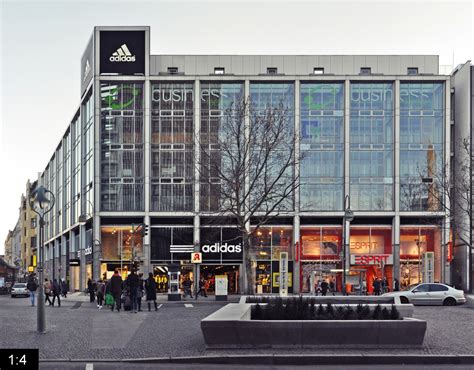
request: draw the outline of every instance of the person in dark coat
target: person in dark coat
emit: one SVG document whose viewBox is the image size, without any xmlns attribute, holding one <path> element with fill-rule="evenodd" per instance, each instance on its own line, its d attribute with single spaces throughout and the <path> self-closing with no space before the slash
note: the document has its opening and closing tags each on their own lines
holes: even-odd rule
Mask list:
<svg viewBox="0 0 474 370">
<path fill-rule="evenodd" d="M 62 306 L 61 305 L 60 298 L 61 293 L 61 289 L 57 279 L 54 279 L 52 283 L 51 290 L 53 298 L 52 303 L 52 305 L 53 307 L 56 299 L 57 297 L 58 303 L 58 307 Z"/>
<path fill-rule="evenodd" d="M 137 291 L 137 303 L 138 311 L 142 311 L 141 308 L 142 299 L 143 295 L 144 286 L 143 273 L 141 273 L 137 276 L 139 277 L 139 283 Z"/>
<path fill-rule="evenodd" d="M 204 278 L 201 278 L 199 281 L 199 289 L 196 293 L 195 296 L 195 300 L 197 300 L 198 296 L 200 293 L 204 295 L 204 297 L 207 297 L 206 290 L 205 288 L 206 282 Z"/>
<path fill-rule="evenodd" d="M 322 296 L 326 296 L 329 286 L 329 285 L 324 279 L 321 283 L 321 288 Z"/>
<path fill-rule="evenodd" d="M 381 286 L 381 282 L 379 278 L 376 278 L 373 283 L 374 294 L 377 296 L 380 295 Z"/>
<path fill-rule="evenodd" d="M 156 283 L 154 279 L 153 274 L 151 271 L 148 278 L 145 282 L 146 300 L 147 300 L 148 310 L 149 312 L 151 309 L 151 302 L 153 302 L 154 303 L 155 311 L 157 311 L 156 292 Z"/>
<path fill-rule="evenodd" d="M 400 285 L 398 279 L 395 278 L 394 281 L 394 291 L 399 291 L 400 289 Z"/>
<path fill-rule="evenodd" d="M 65 279 L 62 279 L 60 286 L 61 286 L 61 292 L 64 298 L 67 298 L 68 286 L 68 285 Z"/>
<path fill-rule="evenodd" d="M 135 269 L 132 269 L 132 271 L 128 277 L 127 277 L 126 281 L 129 288 L 131 304 L 131 311 L 133 311 L 137 314 L 138 306 L 137 300 L 138 296 L 139 282 L 139 278 L 137 274 L 136 273 Z"/>
<path fill-rule="evenodd" d="M 34 274 L 31 274 L 29 277 L 26 287 L 30 294 L 31 304 L 33 306 L 35 306 L 35 296 L 38 285 L 34 276 Z"/>
<path fill-rule="evenodd" d="M 114 272 L 114 274 L 111 278 L 109 283 L 110 287 L 110 292 L 114 298 L 118 313 L 119 311 L 120 313 L 121 305 L 121 297 L 122 293 L 123 283 L 121 276 L 119 274 L 117 268 Z M 113 312 L 114 308 L 114 305 L 112 305 L 111 309 Z"/>
<path fill-rule="evenodd" d="M 95 296 L 94 285 L 91 279 L 89 278 L 87 282 L 87 286 L 90 297 L 90 301 L 91 303 L 95 301 Z"/>
</svg>

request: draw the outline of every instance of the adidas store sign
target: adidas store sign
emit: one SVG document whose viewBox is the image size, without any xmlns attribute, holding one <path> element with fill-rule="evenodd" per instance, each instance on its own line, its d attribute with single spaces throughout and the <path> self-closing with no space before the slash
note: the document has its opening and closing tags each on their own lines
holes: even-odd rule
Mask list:
<svg viewBox="0 0 474 370">
<path fill-rule="evenodd" d="M 135 59 L 135 55 L 132 55 L 128 48 L 126 44 L 122 44 L 120 48 L 118 48 L 116 52 L 114 52 L 110 58 L 109 57 L 110 62 L 135 62 L 136 58 Z"/>
<path fill-rule="evenodd" d="M 241 244 L 234 245 L 225 243 L 224 244 L 216 243 L 212 245 L 204 245 L 202 248 L 202 252 L 207 253 L 241 253 L 242 249 Z"/>
</svg>

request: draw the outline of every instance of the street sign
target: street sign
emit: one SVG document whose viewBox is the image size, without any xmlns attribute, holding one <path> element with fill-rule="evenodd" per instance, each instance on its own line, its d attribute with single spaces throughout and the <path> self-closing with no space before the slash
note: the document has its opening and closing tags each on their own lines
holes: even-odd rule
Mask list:
<svg viewBox="0 0 474 370">
<path fill-rule="evenodd" d="M 192 253 L 191 254 L 191 262 L 194 263 L 202 263 L 202 253 L 198 252 L 194 252 Z"/>
</svg>

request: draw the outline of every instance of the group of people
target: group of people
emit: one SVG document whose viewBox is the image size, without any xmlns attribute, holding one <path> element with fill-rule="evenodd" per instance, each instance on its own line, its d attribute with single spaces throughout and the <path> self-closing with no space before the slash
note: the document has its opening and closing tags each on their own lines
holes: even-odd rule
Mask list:
<svg viewBox="0 0 474 370">
<path fill-rule="evenodd" d="M 45 303 L 48 302 L 50 306 L 54 306 L 57 298 L 58 307 L 62 306 L 61 305 L 61 296 L 67 299 L 68 286 L 67 282 L 63 278 L 59 281 L 56 279 L 51 279 L 45 278 L 43 285 L 44 292 L 45 298 Z M 31 305 L 35 307 L 36 292 L 38 288 L 38 283 L 35 274 L 31 274 L 28 279 L 26 287 L 30 294 Z"/>
<path fill-rule="evenodd" d="M 104 304 L 109 305 L 113 312 L 115 308 L 119 313 L 122 308 L 122 303 L 124 310 L 137 313 L 142 310 L 142 299 L 145 295 L 149 312 L 153 304 L 156 312 L 158 308 L 156 300 L 156 282 L 151 271 L 148 277 L 145 281 L 142 273 L 138 274 L 134 268 L 124 281 L 116 268 L 112 277 L 107 281 L 105 278 L 96 282 L 89 279 L 87 284 L 90 297 L 90 302 L 94 302 L 97 298 L 97 307 L 101 310 Z"/>
<path fill-rule="evenodd" d="M 183 298 L 186 298 L 189 294 L 190 298 L 193 298 L 192 290 L 193 288 L 193 284 L 194 284 L 192 280 L 189 276 L 186 276 L 183 281 L 182 283 L 183 293 Z M 209 288 L 209 284 L 208 280 L 207 280 L 202 277 L 201 277 L 198 284 L 198 289 L 195 295 L 195 299 L 197 300 L 199 295 L 201 294 L 202 296 L 207 297 L 207 289 Z"/>
<path fill-rule="evenodd" d="M 333 280 L 330 280 L 329 283 L 325 280 L 318 280 L 315 285 L 315 295 L 317 295 L 321 294 L 322 296 L 326 296 L 328 292 L 328 291 L 334 295 L 335 295 L 335 285 Z"/>
</svg>

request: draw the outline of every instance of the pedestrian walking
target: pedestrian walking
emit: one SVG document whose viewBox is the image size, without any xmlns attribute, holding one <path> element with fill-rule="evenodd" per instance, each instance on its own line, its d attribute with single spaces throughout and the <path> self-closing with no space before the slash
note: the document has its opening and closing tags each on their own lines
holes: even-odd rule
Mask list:
<svg viewBox="0 0 474 370">
<path fill-rule="evenodd" d="M 156 283 L 154 279 L 153 274 L 151 271 L 148 278 L 145 282 L 146 298 L 149 312 L 151 309 L 151 302 L 153 302 L 154 303 L 155 311 L 157 311 L 156 292 Z"/>
<path fill-rule="evenodd" d="M 333 296 L 335 296 L 335 287 L 334 280 L 330 280 L 329 285 L 329 289 Z"/>
<path fill-rule="evenodd" d="M 50 299 L 51 291 L 51 285 L 50 280 L 49 282 L 47 278 L 45 278 L 45 280 L 43 284 L 43 286 L 45 297 L 45 303 L 48 302 L 50 306 L 52 303 Z"/>
<path fill-rule="evenodd" d="M 326 296 L 329 286 L 329 285 L 324 279 L 321 283 L 321 288 L 322 296 Z"/>
<path fill-rule="evenodd" d="M 318 280 L 315 285 L 315 295 L 318 296 L 319 294 L 320 292 L 321 294 L 321 282 L 322 281 Z"/>
<path fill-rule="evenodd" d="M 139 278 L 137 274 L 135 269 L 132 269 L 132 270 L 129 276 L 127 277 L 126 282 L 129 289 L 130 294 L 131 306 L 131 313 L 132 311 L 136 313 L 137 313 L 138 305 L 137 300 L 139 284 Z"/>
<path fill-rule="evenodd" d="M 184 294 L 183 298 L 187 298 L 186 297 L 188 294 L 192 300 L 193 297 L 192 292 L 192 284 L 193 284 L 192 280 L 188 277 L 186 277 L 183 283 L 183 290 Z"/>
<path fill-rule="evenodd" d="M 113 275 L 110 280 L 110 292 L 114 298 L 115 304 L 116 305 L 112 304 L 111 308 L 112 312 L 114 310 L 114 306 L 116 306 L 118 312 L 120 312 L 121 306 L 121 298 L 123 286 L 123 282 L 121 277 L 119 274 L 118 269 L 116 269 Z"/>
<path fill-rule="evenodd" d="M 379 278 L 376 278 L 373 283 L 374 295 L 376 295 L 376 296 L 380 295 L 381 283 L 381 282 Z"/>
<path fill-rule="evenodd" d="M 196 292 L 195 297 L 196 301 L 200 293 L 204 295 L 204 297 L 207 297 L 206 290 L 205 291 L 206 282 L 203 277 L 199 281 L 199 289 L 197 293 Z"/>
<path fill-rule="evenodd" d="M 137 293 L 137 303 L 138 311 L 142 311 L 141 308 L 142 299 L 144 292 L 144 286 L 143 273 L 139 273 L 138 275 L 139 279 L 139 283 Z"/>
<path fill-rule="evenodd" d="M 397 278 L 395 278 L 394 281 L 394 291 L 399 291 L 400 289 L 400 284 Z"/>
<path fill-rule="evenodd" d="M 90 301 L 91 303 L 95 301 L 95 296 L 94 285 L 92 279 L 89 278 L 87 282 L 87 284 L 88 292 L 90 296 Z"/>
<path fill-rule="evenodd" d="M 52 283 L 51 290 L 53 296 L 52 305 L 54 308 L 54 304 L 57 297 L 58 303 L 58 307 L 62 306 L 61 305 L 60 299 L 61 291 L 60 285 L 56 279 L 54 279 Z"/>
<path fill-rule="evenodd" d="M 65 298 L 67 298 L 68 286 L 68 285 L 65 279 L 62 279 L 61 282 L 61 288 L 62 296 Z"/>
<path fill-rule="evenodd" d="M 31 274 L 29 277 L 27 284 L 27 290 L 29 291 L 30 295 L 31 305 L 34 306 L 35 306 L 35 296 L 38 285 L 36 282 L 36 280 L 34 274 Z"/>
<path fill-rule="evenodd" d="M 98 309 L 102 309 L 103 305 L 104 298 L 105 294 L 105 283 L 101 280 L 99 280 L 96 286 L 97 305 Z"/>
<path fill-rule="evenodd" d="M 387 293 L 389 289 L 388 284 L 387 278 L 385 276 L 382 280 L 381 285 L 382 289 L 382 293 Z"/>
</svg>

